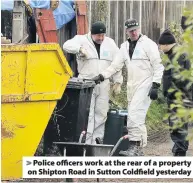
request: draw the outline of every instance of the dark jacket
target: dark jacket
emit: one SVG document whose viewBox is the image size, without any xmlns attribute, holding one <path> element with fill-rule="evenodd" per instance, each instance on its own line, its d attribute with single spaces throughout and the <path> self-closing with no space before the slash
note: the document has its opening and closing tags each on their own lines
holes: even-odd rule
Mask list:
<svg viewBox="0 0 193 183">
<path fill-rule="evenodd" d="M 171 101 L 175 99 L 175 94 L 177 90 L 171 93 L 168 92 L 168 89 L 173 86 L 175 86 L 182 91 L 185 96 L 188 97 L 189 101 L 192 98 L 190 90 L 188 90 L 186 89 L 186 85 L 187 85 L 189 81 L 187 80 L 183 81 L 179 79 L 174 78 L 174 74 L 175 74 L 173 69 L 168 69 L 170 70 L 164 70 L 163 77 L 163 92 L 164 96 L 168 98 L 168 100 L 172 100 Z M 190 69 L 190 61 L 188 60 L 187 59 L 185 54 L 181 54 L 183 55 L 180 55 L 178 59 L 177 58 L 178 63 L 181 67 L 181 72 L 184 69 Z M 175 56 L 174 49 L 175 45 L 171 50 L 164 54 L 167 54 L 170 61 L 171 63 Z"/>
</svg>

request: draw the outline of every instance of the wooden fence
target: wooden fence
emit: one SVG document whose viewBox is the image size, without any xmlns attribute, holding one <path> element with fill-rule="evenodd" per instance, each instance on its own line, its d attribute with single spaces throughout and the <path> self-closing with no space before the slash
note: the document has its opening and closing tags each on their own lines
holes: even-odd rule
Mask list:
<svg viewBox="0 0 193 183">
<path fill-rule="evenodd" d="M 180 23 L 181 16 L 183 12 L 183 8 L 186 6 L 193 6 L 193 1 L 188 1 L 184 0 L 180 1 L 168 1 L 164 0 L 160 1 L 144 1 L 140 0 L 136 1 L 131 0 L 113 1 L 96 1 L 90 0 L 87 1 L 88 5 L 88 15 L 89 27 L 94 22 L 100 20 L 105 22 L 107 27 L 107 35 L 115 40 L 118 46 L 125 41 L 126 37 L 125 33 L 124 22 L 129 18 L 134 18 L 138 20 L 141 26 L 141 32 L 149 37 L 155 41 L 157 41 L 159 37 L 160 33 L 168 27 L 169 23 L 173 22 Z"/>
</svg>

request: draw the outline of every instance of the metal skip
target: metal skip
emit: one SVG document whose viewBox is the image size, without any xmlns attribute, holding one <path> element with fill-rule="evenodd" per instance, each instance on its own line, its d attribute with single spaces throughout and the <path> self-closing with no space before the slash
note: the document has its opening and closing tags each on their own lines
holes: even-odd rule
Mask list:
<svg viewBox="0 0 193 183">
<path fill-rule="evenodd" d="M 1 45 L 2 52 L 1 55 L 2 73 L 1 77 L 2 89 L 1 93 L 2 105 L 2 123 L 1 127 L 2 131 L 2 140 L 1 138 L 2 146 L 2 180 L 8 180 L 22 178 L 22 156 L 33 156 L 38 146 L 45 129 L 58 100 L 61 98 L 63 93 L 70 78 L 73 74 L 63 53 L 59 45 L 54 43 L 52 44 L 40 44 L 18 45 Z"/>
</svg>

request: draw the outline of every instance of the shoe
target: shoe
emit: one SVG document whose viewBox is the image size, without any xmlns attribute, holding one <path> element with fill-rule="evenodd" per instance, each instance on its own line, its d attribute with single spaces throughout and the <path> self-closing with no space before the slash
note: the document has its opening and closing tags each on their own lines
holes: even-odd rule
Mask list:
<svg viewBox="0 0 193 183">
<path fill-rule="evenodd" d="M 99 137 L 98 137 L 95 139 L 96 143 L 97 144 L 103 144 L 103 140 Z"/>
<path fill-rule="evenodd" d="M 124 126 L 123 129 L 123 136 L 128 134 L 128 131 L 127 126 Z"/>
<path fill-rule="evenodd" d="M 129 141 L 129 146 L 127 150 L 125 151 L 120 151 L 119 154 L 121 156 L 144 156 L 144 154 L 141 146 L 140 145 L 140 141 Z"/>
<path fill-rule="evenodd" d="M 172 154 L 175 156 L 186 156 L 186 152 L 177 152 Z"/>
</svg>

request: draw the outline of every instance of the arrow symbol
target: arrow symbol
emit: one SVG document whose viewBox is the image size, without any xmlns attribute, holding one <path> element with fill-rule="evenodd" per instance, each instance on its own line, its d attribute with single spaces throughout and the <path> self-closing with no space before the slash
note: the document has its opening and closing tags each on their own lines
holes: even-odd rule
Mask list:
<svg viewBox="0 0 193 183">
<path fill-rule="evenodd" d="M 29 161 L 28 161 L 26 161 L 27 164 L 25 165 L 29 165 L 33 163 Z"/>
</svg>

